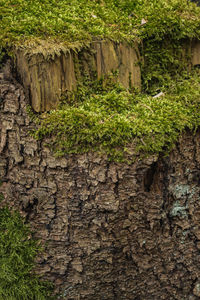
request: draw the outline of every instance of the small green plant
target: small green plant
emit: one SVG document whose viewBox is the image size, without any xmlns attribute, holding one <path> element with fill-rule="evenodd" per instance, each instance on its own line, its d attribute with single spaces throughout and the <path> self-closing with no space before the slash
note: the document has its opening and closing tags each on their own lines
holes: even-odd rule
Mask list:
<svg viewBox="0 0 200 300">
<path fill-rule="evenodd" d="M 0 209 L 0 299 L 5 300 L 44 300 L 51 299 L 51 293 L 52 287 L 48 282 L 42 281 L 39 277 L 32 273 L 32 270 L 34 266 L 34 260 L 36 256 L 41 249 L 37 242 L 31 238 L 31 233 L 27 225 L 25 225 L 23 220 L 19 213 L 4 207 Z"/>
</svg>

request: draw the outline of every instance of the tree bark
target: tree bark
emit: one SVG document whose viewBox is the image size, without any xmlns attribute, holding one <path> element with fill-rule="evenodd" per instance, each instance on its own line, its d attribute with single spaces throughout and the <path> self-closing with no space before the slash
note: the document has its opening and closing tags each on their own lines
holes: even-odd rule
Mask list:
<svg viewBox="0 0 200 300">
<path fill-rule="evenodd" d="M 5 197 L 0 206 L 7 205 L 20 210 L 34 231 L 34 236 L 42 240 L 46 251 L 38 257 L 36 271 L 45 278 L 54 282 L 57 291 L 63 295 L 60 299 L 115 300 L 144 300 L 177 299 L 194 300 L 200 297 L 200 168 L 200 131 L 194 135 L 186 130 L 168 157 L 154 156 L 129 164 L 109 162 L 106 157 L 101 157 L 93 153 L 82 155 L 70 155 L 56 160 L 46 145 L 48 140 L 41 143 L 32 139 L 28 132 L 35 127 L 28 116 L 26 110 L 27 101 L 22 88 L 18 83 L 1 79 L 0 84 L 0 175 L 2 183 L 0 188 Z"/>
</svg>

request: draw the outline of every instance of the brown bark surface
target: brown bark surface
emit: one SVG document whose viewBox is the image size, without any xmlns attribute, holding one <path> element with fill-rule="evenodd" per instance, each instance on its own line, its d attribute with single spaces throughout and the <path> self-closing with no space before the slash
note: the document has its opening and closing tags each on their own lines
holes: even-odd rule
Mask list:
<svg viewBox="0 0 200 300">
<path fill-rule="evenodd" d="M 0 79 L 0 177 L 3 182 L 0 188 L 6 198 L 0 205 L 8 204 L 20 210 L 34 231 L 36 236 L 46 243 L 45 252 L 37 259 L 37 271 L 55 283 L 56 290 L 62 292 L 62 299 L 75 300 L 79 299 L 96 300 L 158 300 L 163 299 L 194 300 L 200 298 L 200 132 L 194 136 L 189 132 L 185 133 L 169 156 L 164 158 L 153 156 L 129 165 L 110 162 L 104 157 L 100 157 L 95 154 L 75 155 L 56 159 L 45 145 L 48 141 L 42 143 L 33 140 L 28 133 L 35 125 L 30 121 L 26 111 L 26 99 L 23 91 L 19 84 Z"/>
</svg>

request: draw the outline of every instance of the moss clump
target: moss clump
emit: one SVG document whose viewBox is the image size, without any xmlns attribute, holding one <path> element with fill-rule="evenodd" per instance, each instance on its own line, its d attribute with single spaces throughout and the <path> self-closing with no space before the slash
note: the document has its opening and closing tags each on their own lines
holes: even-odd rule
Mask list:
<svg viewBox="0 0 200 300">
<path fill-rule="evenodd" d="M 143 91 L 154 93 L 158 92 L 163 85 L 167 86 L 169 81 L 178 74 L 180 75 L 186 70 L 190 68 L 191 58 L 191 40 L 200 39 L 200 24 L 199 22 L 200 8 L 190 1 L 168 0 L 163 1 L 157 0 L 159 1 L 150 1 L 149 5 L 147 5 L 143 12 L 147 21 L 147 23 L 140 29 L 140 36 L 143 42 L 144 65 L 142 67 Z"/>
<path fill-rule="evenodd" d="M 123 160 L 130 152 L 148 154 L 157 153 L 161 151 L 171 149 L 181 132 L 187 127 L 191 129 L 196 128 L 200 125 L 200 115 L 199 111 L 200 99 L 200 82 L 198 69 L 190 79 L 182 79 L 170 83 L 170 89 L 164 91 L 165 95 L 157 98 L 144 94 L 135 94 L 128 91 L 117 85 L 111 85 L 109 80 L 106 86 L 105 80 L 98 82 L 90 83 L 86 81 L 78 87 L 77 92 L 66 98 L 66 102 L 60 108 L 49 113 L 42 114 L 40 128 L 33 134 L 37 138 L 50 137 L 50 145 L 57 155 L 62 155 L 68 153 L 81 153 L 89 151 L 95 151 L 108 154 L 112 159 Z"/>
<path fill-rule="evenodd" d="M 42 300 L 51 299 L 51 285 L 48 283 L 43 281 L 31 272 L 34 265 L 34 260 L 40 249 L 38 242 L 32 239 L 29 228 L 25 225 L 21 216 L 15 211 L 11 212 L 8 208 L 1 208 L 0 211 L 0 299 L 13 300 Z"/>
<path fill-rule="evenodd" d="M 137 29 L 133 29 L 133 25 L 137 23 L 136 18 L 129 19 L 125 7 L 117 4 L 118 1 L 112 1 L 108 0 L 104 1 L 98 0 L 91 1 L 85 0 L 62 0 L 58 1 L 54 0 L 31 1 L 23 0 L 1 0 L 0 7 L 0 17 L 1 21 L 0 34 L 1 43 L 11 45 L 24 42 L 36 38 L 48 41 L 49 38 L 57 42 L 62 41 L 72 43 L 77 41 L 82 42 L 91 41 L 94 37 L 101 38 L 111 38 L 115 40 L 120 40 L 125 39 L 130 41 L 135 38 Z"/>
<path fill-rule="evenodd" d="M 20 45 L 32 39 L 48 40 L 50 39 L 56 42 L 62 41 L 72 43 L 78 41 L 82 43 L 98 38 L 109 38 L 116 41 L 120 41 L 124 40 L 130 42 L 138 38 L 150 37 L 161 40 L 165 34 L 172 35 L 178 39 L 188 37 L 194 37 L 199 36 L 200 30 L 200 21 L 198 17 L 200 10 L 196 5 L 186 0 L 134 0 L 136 1 L 128 0 L 70 0 L 62 0 L 58 1 L 54 0 L 1 0 L 0 5 L 0 18 L 1 22 L 0 29 L 0 45 L 6 46 Z M 145 19 L 147 22 L 143 27 L 141 19 Z"/>
</svg>

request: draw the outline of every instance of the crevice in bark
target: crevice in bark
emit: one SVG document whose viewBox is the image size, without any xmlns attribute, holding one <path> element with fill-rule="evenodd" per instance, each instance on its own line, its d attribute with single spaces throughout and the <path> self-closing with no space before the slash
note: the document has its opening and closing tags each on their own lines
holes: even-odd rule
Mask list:
<svg viewBox="0 0 200 300">
<path fill-rule="evenodd" d="M 146 192 L 150 192 L 152 184 L 153 184 L 154 180 L 154 176 L 156 172 L 157 166 L 157 162 L 153 162 L 149 169 L 146 172 L 144 176 L 144 189 Z"/>
<path fill-rule="evenodd" d="M 38 204 L 38 199 L 34 197 L 29 203 L 27 207 L 24 209 L 27 214 L 27 217 L 30 215 L 37 206 Z"/>
</svg>

